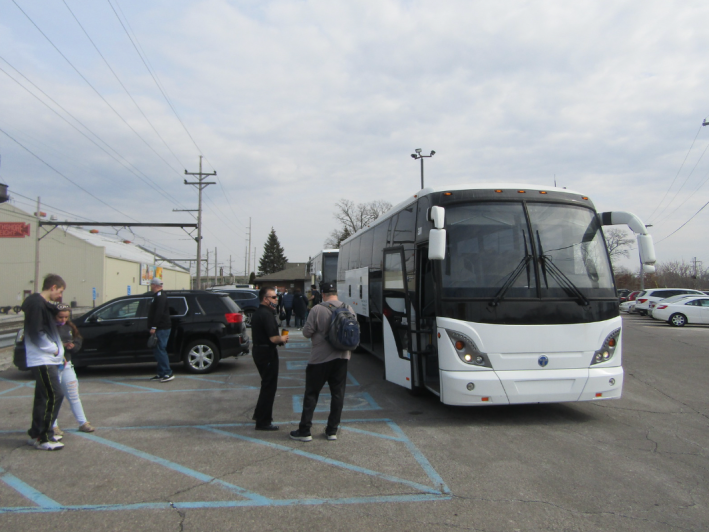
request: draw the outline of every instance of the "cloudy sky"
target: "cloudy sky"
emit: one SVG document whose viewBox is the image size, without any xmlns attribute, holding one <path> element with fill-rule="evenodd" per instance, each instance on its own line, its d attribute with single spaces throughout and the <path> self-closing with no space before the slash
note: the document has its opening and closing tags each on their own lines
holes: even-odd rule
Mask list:
<svg viewBox="0 0 709 532">
<path fill-rule="evenodd" d="M 104 0 L 0 0 L 0 181 L 10 185 L 16 206 L 34 211 L 28 199 L 41 196 L 48 212 L 61 218 L 101 221 L 177 222 L 190 220 L 190 214 L 172 210 L 197 208 L 197 190 L 183 184 L 185 169 L 195 173 L 201 153 L 205 171 L 217 171 L 217 184 L 205 189 L 204 247 L 217 250 L 226 269 L 231 254 L 234 272 L 243 272 L 249 219 L 252 225 L 252 246 L 260 257 L 267 234 L 273 226 L 290 261 L 304 261 L 318 251 L 334 226 L 334 202 L 343 197 L 358 203 L 381 199 L 396 203 L 419 191 L 419 165 L 409 157 L 415 147 L 438 152 L 425 163 L 427 186 L 505 182 L 563 186 L 590 195 L 599 210 L 629 210 L 651 224 L 659 261 L 700 259 L 709 268 L 709 206 L 672 235 L 709 201 L 708 128 L 701 123 L 709 114 L 709 3 L 685 1 L 526 1 L 269 0 Z M 194 242 L 177 230 L 136 230 L 137 238 L 124 229 L 120 234 L 176 257 L 194 255 Z"/>
</svg>

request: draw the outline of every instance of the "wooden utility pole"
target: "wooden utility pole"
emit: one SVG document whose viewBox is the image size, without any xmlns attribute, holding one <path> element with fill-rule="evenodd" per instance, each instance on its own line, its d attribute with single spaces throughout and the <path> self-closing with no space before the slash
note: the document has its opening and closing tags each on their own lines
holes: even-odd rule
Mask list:
<svg viewBox="0 0 709 532">
<path fill-rule="evenodd" d="M 197 182 L 189 182 L 184 179 L 184 185 L 192 185 L 198 187 L 198 206 L 197 229 L 197 235 L 196 239 L 197 243 L 197 256 L 196 279 L 197 289 L 201 289 L 201 242 L 202 238 L 201 233 L 202 207 L 202 190 L 210 185 L 216 184 L 216 182 L 205 182 L 206 177 L 212 175 L 216 176 L 217 172 L 207 173 L 202 172 L 202 157 L 200 154 L 199 159 L 199 172 L 195 173 L 184 171 L 185 175 L 197 176 L 198 180 Z M 209 274 L 209 270 L 207 268 L 207 275 Z"/>
</svg>

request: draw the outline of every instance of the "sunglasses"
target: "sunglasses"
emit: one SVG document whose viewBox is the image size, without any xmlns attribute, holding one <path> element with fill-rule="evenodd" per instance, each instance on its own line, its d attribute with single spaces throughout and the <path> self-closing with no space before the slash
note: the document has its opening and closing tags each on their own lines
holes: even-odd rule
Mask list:
<svg viewBox="0 0 709 532">
<path fill-rule="evenodd" d="M 277 296 L 265 296 L 268 298 L 273 299 L 277 299 Z"/>
</svg>

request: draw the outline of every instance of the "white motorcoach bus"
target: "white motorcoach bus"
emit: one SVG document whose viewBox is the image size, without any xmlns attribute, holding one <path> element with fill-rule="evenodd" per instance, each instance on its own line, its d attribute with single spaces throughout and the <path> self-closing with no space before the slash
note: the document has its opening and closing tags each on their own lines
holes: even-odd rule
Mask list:
<svg viewBox="0 0 709 532">
<path fill-rule="evenodd" d="M 620 398 L 623 382 L 619 302 L 602 229 L 603 225 L 628 225 L 636 235 L 645 272 L 654 271 L 654 246 L 645 226 L 636 216 L 625 212 L 597 213 L 589 197 L 564 189 L 522 185 L 482 185 L 422 190 L 343 242 L 338 259 L 338 296 L 357 310 L 362 332 L 362 347 L 383 360 L 386 380 L 413 390 L 430 390 L 450 405 L 479 405 L 579 401 Z"/>
<path fill-rule="evenodd" d="M 336 287 L 337 279 L 338 255 L 339 249 L 324 249 L 310 259 L 310 265 L 311 285 L 315 285 L 319 286 L 320 283 L 325 282 L 331 283 Z"/>
</svg>

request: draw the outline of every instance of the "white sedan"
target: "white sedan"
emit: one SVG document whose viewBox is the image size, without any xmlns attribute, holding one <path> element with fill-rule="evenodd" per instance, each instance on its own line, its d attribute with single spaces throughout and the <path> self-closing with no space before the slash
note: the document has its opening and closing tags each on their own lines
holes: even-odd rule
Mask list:
<svg viewBox="0 0 709 532">
<path fill-rule="evenodd" d="M 694 297 L 678 301 L 666 303 L 662 301 L 658 302 L 657 306 L 653 309 L 653 318 L 663 321 L 667 321 L 670 325 L 681 327 L 688 323 L 697 324 L 709 324 L 709 297 Z"/>
</svg>

